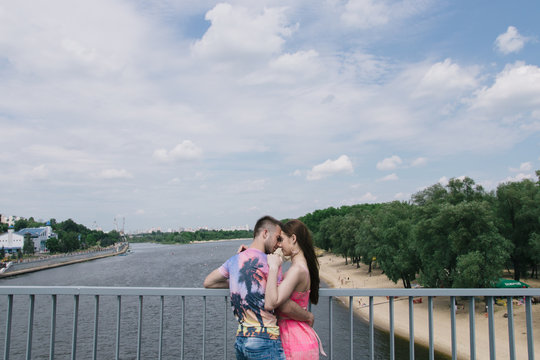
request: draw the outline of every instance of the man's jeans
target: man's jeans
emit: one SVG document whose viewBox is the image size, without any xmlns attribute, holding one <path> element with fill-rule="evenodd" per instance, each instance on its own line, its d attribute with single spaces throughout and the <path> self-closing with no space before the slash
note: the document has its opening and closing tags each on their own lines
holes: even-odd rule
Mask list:
<svg viewBox="0 0 540 360">
<path fill-rule="evenodd" d="M 281 340 L 275 340 L 257 337 L 244 337 L 238 336 L 235 343 L 236 355 L 237 360 L 285 360 L 285 355 L 282 347 Z"/>
</svg>

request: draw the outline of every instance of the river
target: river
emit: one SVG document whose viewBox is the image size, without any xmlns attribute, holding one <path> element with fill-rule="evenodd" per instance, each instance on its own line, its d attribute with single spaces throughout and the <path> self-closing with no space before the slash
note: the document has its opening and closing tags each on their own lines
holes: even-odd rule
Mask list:
<svg viewBox="0 0 540 360">
<path fill-rule="evenodd" d="M 131 244 L 131 253 L 126 256 L 116 256 L 17 276 L 0 280 L 0 286 L 97 286 L 140 287 L 201 287 L 205 276 L 232 255 L 243 241 L 228 241 L 181 245 Z M 115 297 L 101 297 L 100 302 L 98 359 L 114 359 L 115 343 L 117 302 Z M 165 304 L 163 359 L 179 359 L 181 350 L 181 299 L 166 297 Z M 185 347 L 184 351 L 185 359 L 202 359 L 202 299 L 186 298 Z M 223 359 L 223 311 L 225 306 L 223 298 L 209 298 L 207 302 L 207 330 L 206 359 Z M 121 359 L 135 359 L 137 347 L 137 322 L 139 301 L 137 297 L 122 297 L 121 350 Z M 158 354 L 159 318 L 160 299 L 156 297 L 144 297 L 142 359 L 156 359 Z M 58 301 L 55 353 L 57 359 L 69 359 L 71 352 L 71 337 L 73 325 L 73 296 L 59 296 Z M 32 359 L 47 359 L 49 348 L 50 314 L 51 301 L 49 297 L 36 297 Z M 91 359 L 94 322 L 94 297 L 81 297 L 79 306 L 77 359 Z M 26 350 L 28 311 L 28 297 L 15 296 L 10 355 L 14 359 L 23 358 Z M 334 306 L 334 359 L 349 359 L 349 311 L 337 301 Z M 314 327 L 327 351 L 328 347 L 328 298 L 321 298 L 320 303 L 312 308 L 316 319 Z M 367 323 L 355 317 L 354 330 L 354 343 L 355 359 L 367 359 L 369 352 L 367 339 L 369 332 Z M 387 333 L 375 331 L 375 359 L 389 359 L 389 338 Z M 229 307 L 227 349 L 229 359 L 235 359 L 233 345 L 236 322 Z M 406 359 L 409 355 L 408 341 L 396 337 L 396 359 Z M 428 350 L 415 345 L 415 359 L 428 359 Z M 0 320 L 0 339 L 5 339 L 5 314 Z M 0 309 L 6 309 L 7 299 L 0 297 Z M 437 353 L 435 358 L 446 359 Z"/>
</svg>

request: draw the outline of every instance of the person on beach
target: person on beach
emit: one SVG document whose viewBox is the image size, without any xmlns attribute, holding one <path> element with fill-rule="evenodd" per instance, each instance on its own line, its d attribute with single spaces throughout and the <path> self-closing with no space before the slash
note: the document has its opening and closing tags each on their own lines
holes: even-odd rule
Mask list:
<svg viewBox="0 0 540 360">
<path fill-rule="evenodd" d="M 281 246 L 281 231 L 282 223 L 270 216 L 265 216 L 257 221 L 254 230 L 254 239 L 248 248 L 241 246 L 237 254 L 228 259 L 224 264 L 210 273 L 204 281 L 204 288 L 229 288 L 233 311 L 239 323 L 235 342 L 236 358 L 240 360 L 249 359 L 271 359 L 284 360 L 285 357 L 280 338 L 280 330 L 277 323 L 277 319 L 273 312 L 265 309 L 265 293 L 269 269 L 267 261 L 267 255 L 272 253 Z M 295 319 L 313 324 L 313 315 L 309 312 L 292 301 L 287 301 L 280 307 L 280 311 Z M 278 282 L 282 273 L 279 269 L 275 276 Z"/>
<path fill-rule="evenodd" d="M 319 266 L 310 233 L 307 227 L 300 220 L 291 220 L 282 227 L 282 254 L 291 258 L 291 265 L 282 282 L 278 283 L 282 260 L 279 255 L 268 255 L 269 274 L 265 296 L 265 309 L 271 311 L 290 299 L 306 309 L 309 301 L 314 304 L 318 303 L 319 282 Z M 278 322 L 283 346 L 287 360 L 302 360 L 319 359 L 319 351 L 326 356 L 320 344 L 320 339 L 311 326 L 305 322 L 292 319 L 279 311 Z"/>
</svg>

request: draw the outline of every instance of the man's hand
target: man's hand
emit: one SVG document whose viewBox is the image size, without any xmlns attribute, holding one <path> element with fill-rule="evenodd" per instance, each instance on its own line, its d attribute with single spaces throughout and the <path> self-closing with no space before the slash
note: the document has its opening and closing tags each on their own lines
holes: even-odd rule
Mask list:
<svg viewBox="0 0 540 360">
<path fill-rule="evenodd" d="M 315 318 L 314 319 L 314 315 L 310 312 L 309 313 L 309 319 L 307 320 L 306 321 L 310 327 L 313 327 Z"/>
<path fill-rule="evenodd" d="M 223 276 L 219 271 L 219 269 L 216 269 L 210 273 L 205 279 L 203 285 L 206 288 L 227 288 L 229 287 L 229 283 L 228 279 Z"/>
<path fill-rule="evenodd" d="M 306 322 L 312 327 L 314 323 L 314 315 L 310 312 L 303 308 L 295 302 L 289 299 L 279 307 L 279 311 L 288 317 L 294 320 Z"/>
</svg>

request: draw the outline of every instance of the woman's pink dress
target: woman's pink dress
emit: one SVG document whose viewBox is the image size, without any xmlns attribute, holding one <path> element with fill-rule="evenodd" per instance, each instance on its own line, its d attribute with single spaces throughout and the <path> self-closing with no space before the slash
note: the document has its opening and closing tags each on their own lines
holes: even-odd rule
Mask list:
<svg viewBox="0 0 540 360">
<path fill-rule="evenodd" d="M 278 321 L 280 336 L 283 347 L 287 360 L 306 360 L 319 359 L 319 339 L 313 328 L 308 323 L 285 318 L 280 314 Z M 293 292 L 290 299 L 299 304 L 302 308 L 307 309 L 309 301 L 310 290 L 302 292 Z"/>
</svg>

